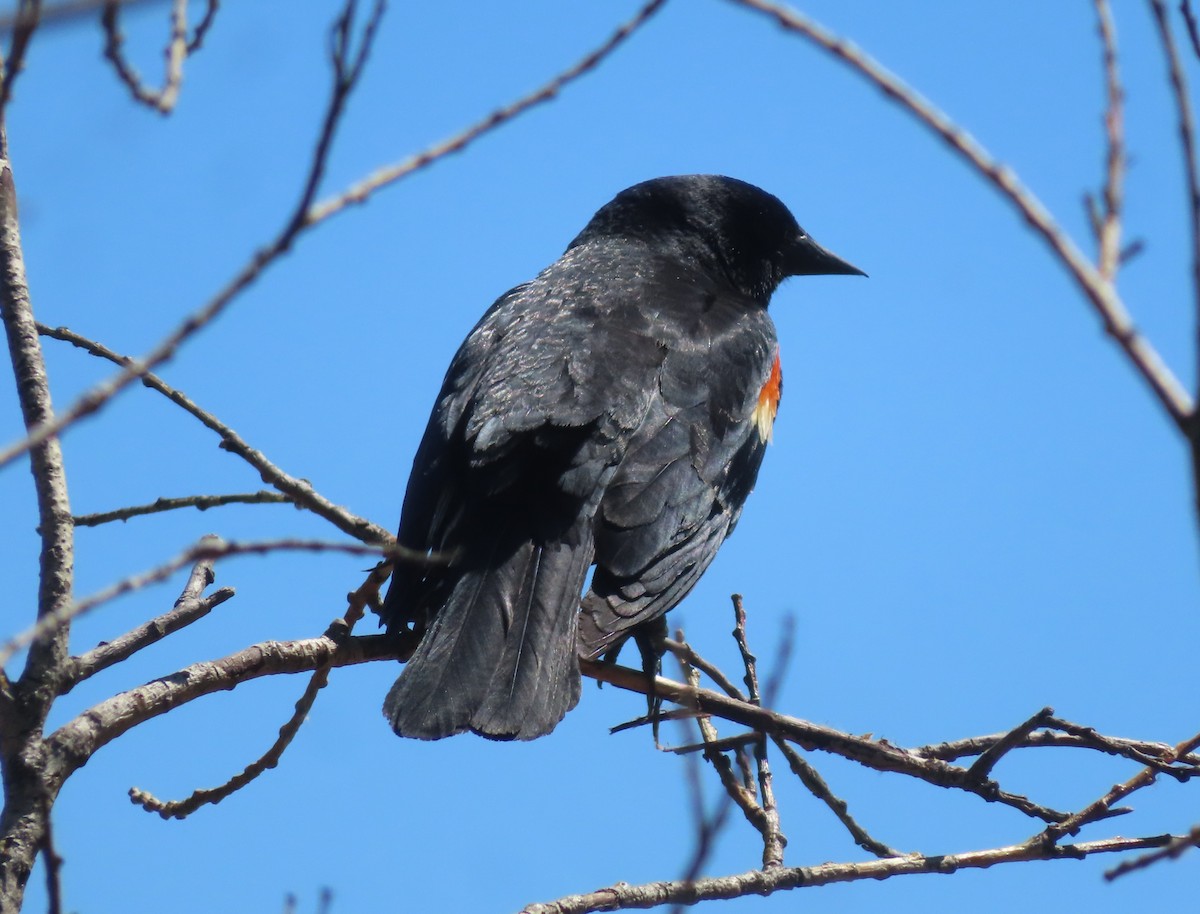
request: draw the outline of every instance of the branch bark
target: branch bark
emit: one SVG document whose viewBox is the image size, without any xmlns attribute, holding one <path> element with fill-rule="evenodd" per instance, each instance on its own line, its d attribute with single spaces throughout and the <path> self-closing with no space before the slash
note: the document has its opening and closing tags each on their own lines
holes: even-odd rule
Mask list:
<svg viewBox="0 0 1200 914">
<path fill-rule="evenodd" d="M 61 625 L 33 637 L 21 679 L 0 689 L 0 765 L 3 769 L 5 805 L 0 821 L 0 889 L 0 913 L 18 909 L 36 854 L 44 846 L 50 806 L 58 788 L 49 786 L 39 769 L 43 754 L 42 729 L 53 701 L 57 697 L 67 657 L 69 626 Z M 0 307 L 24 423 L 27 430 L 55 420 L 49 384 L 25 274 L 18 219 L 16 194 L 5 129 L 0 119 Z M 51 619 L 71 602 L 74 560 L 73 528 L 63 458 L 57 438 L 49 438 L 30 449 L 30 464 L 36 494 L 41 544 L 39 558 L 38 620 Z"/>
</svg>

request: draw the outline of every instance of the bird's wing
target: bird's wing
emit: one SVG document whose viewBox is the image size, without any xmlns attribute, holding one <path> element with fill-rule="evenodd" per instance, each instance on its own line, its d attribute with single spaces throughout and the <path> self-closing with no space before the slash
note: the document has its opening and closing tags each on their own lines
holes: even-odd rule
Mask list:
<svg viewBox="0 0 1200 914">
<path fill-rule="evenodd" d="M 658 375 L 656 394 L 641 427 L 634 436 L 602 500 L 596 522 L 596 569 L 580 621 L 583 652 L 594 657 L 621 641 L 634 626 L 656 619 L 679 602 L 693 587 L 739 519 L 744 501 L 753 487 L 770 432 L 781 383 L 774 327 L 764 309 L 750 308 L 727 293 L 710 293 L 703 309 L 672 339 Z"/>
<path fill-rule="evenodd" d="M 474 328 L 452 361 L 413 465 L 403 509 L 398 542 L 419 552 L 434 552 L 461 570 L 482 555 L 496 556 L 496 538 L 504 540 L 501 550 L 525 541 L 552 543 L 572 534 L 582 516 L 590 518 L 632 432 L 640 425 L 654 396 L 654 378 L 666 353 L 650 320 L 636 308 L 644 278 L 631 265 L 623 274 L 618 264 L 577 263 L 578 254 L 570 253 L 538 277 L 500 297 Z M 382 618 L 393 629 L 423 624 L 426 612 L 436 611 L 456 576 L 440 566 L 398 563 Z M 601 288 L 595 276 L 606 276 Z"/>
</svg>

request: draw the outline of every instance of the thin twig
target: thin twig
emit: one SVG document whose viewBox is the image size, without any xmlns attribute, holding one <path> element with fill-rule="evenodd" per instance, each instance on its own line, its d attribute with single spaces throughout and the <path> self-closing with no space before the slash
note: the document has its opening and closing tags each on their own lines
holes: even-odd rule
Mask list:
<svg viewBox="0 0 1200 914">
<path fill-rule="evenodd" d="M 98 703 L 63 725 L 46 739 L 47 748 L 55 763 L 55 773 L 61 781 L 89 759 L 101 748 L 137 726 L 192 701 L 266 676 L 312 672 L 325 663 L 338 667 L 387 659 L 408 660 L 413 646 L 389 635 L 358 636 L 347 638 L 323 636 L 286 642 L 272 641 L 261 642 L 220 659 L 193 664 L 168 676 L 163 676 Z"/>
<path fill-rule="evenodd" d="M 1056 718 L 1047 725 L 1061 728 L 1065 726 L 1071 728 L 1070 732 L 1041 731 L 1030 734 L 1021 742 L 1021 748 L 1060 747 L 1090 749 L 1148 764 L 1152 762 L 1169 765 L 1173 755 L 1173 747 L 1165 743 L 1109 737 L 1092 738 L 1084 734 L 1096 731 Z M 978 755 L 1005 737 L 1007 732 L 971 737 L 917 747 L 910 750 L 914 755 L 926 758 L 935 758 L 947 761 Z M 1200 766 L 1200 755 L 1187 755 L 1178 761 L 1193 768 Z"/>
<path fill-rule="evenodd" d="M 680 660 L 701 671 L 719 688 L 731 697 L 741 701 L 746 701 L 747 697 L 720 669 L 697 653 L 689 643 L 683 641 L 664 639 L 663 647 L 674 655 Z"/>
<path fill-rule="evenodd" d="M 1178 130 L 1189 203 L 1189 231 L 1192 248 L 1192 268 L 1193 294 L 1197 319 L 1197 359 L 1200 364 L 1200 170 L 1197 165 L 1195 131 L 1187 80 L 1175 43 L 1169 15 L 1163 0 L 1149 0 L 1155 18 L 1166 62 L 1178 120 Z"/>
<path fill-rule="evenodd" d="M 967 769 L 934 759 L 923 758 L 889 743 L 852 735 L 740 701 L 707 689 L 693 689 L 685 684 L 658 677 L 653 686 L 664 699 L 682 706 L 738 723 L 770 736 L 795 742 L 806 749 L 814 749 L 838 755 L 878 771 L 891 771 L 907 775 L 938 786 L 964 790 L 990 802 L 998 802 L 1046 822 L 1058 822 L 1067 818 L 1068 814 L 1033 802 L 1026 797 L 1003 791 L 994 781 L 972 782 L 966 779 Z M 643 673 L 617 665 L 581 660 L 580 665 L 584 674 L 599 681 L 645 695 L 650 687 Z"/>
<path fill-rule="evenodd" d="M 741 792 L 728 766 L 728 760 L 718 752 L 709 751 L 704 756 L 717 770 L 726 789 L 713 813 L 709 815 L 705 809 L 702 783 L 698 761 L 693 756 L 686 759 L 685 766 L 696 836 L 696 844 L 682 878 L 686 883 L 699 877 L 716 846 L 716 839 L 727 824 L 730 809 L 736 804 L 745 811 L 745 794 Z M 703 740 L 707 742 L 710 736 L 715 738 L 717 732 L 706 718 L 700 717 L 695 719 Z M 698 673 L 683 660 L 679 660 L 685 679 L 690 682 L 698 682 Z M 679 914 L 679 908 L 672 908 L 672 914 Z M 732 786 L 725 781 L 727 776 L 731 778 Z"/>
<path fill-rule="evenodd" d="M 1030 733 L 1046 725 L 1054 713 L 1052 708 L 1045 707 L 1011 730 L 982 753 L 974 763 L 968 768 L 967 777 L 972 780 L 981 781 L 987 778 L 994 767 L 1004 755 L 1021 745 Z"/>
<path fill-rule="evenodd" d="M 568 84 L 596 67 L 663 6 L 666 0 L 652 0 L 598 49 L 533 93 L 495 112 L 479 123 L 456 135 L 394 165 L 379 170 L 336 197 L 311 207 L 299 221 L 292 215 L 280 235 L 256 253 L 247 265 L 208 303 L 188 317 L 143 358 L 130 362 L 125 370 L 89 390 L 51 422 L 36 427 L 24 438 L 0 452 L 1 468 L 34 446 L 100 409 L 135 379 L 172 358 L 182 344 L 223 312 L 237 296 L 256 281 L 265 270 L 289 250 L 301 234 L 354 204 L 361 204 L 379 189 L 391 185 L 442 158 L 458 151 L 538 104 L 551 100 Z M 305 183 L 305 195 L 313 183 L 310 176 L 323 171 L 324 162 L 314 162 Z"/>
<path fill-rule="evenodd" d="M 331 669 L 332 655 L 314 671 L 289 720 L 280 727 L 277 739 L 267 751 L 238 774 L 216 788 L 198 789 L 185 799 L 177 801 L 164 801 L 134 786 L 129 792 L 130 800 L 149 812 L 155 812 L 165 819 L 182 819 L 206 805 L 218 803 L 249 784 L 268 770 L 275 768 L 305 721 L 320 691 L 327 685 Z M 335 621 L 326 634 L 343 640 L 349 636 L 373 598 L 377 598 L 381 586 L 388 578 L 387 566 L 382 564 L 371 571 L 364 583 L 348 596 L 348 609 L 345 616 Z"/>
<path fill-rule="evenodd" d="M 56 849 L 53 833 L 53 825 L 51 813 L 51 802 L 47 797 L 43 804 L 44 825 L 41 846 L 41 857 L 44 865 L 48 900 L 47 910 L 49 914 L 63 914 L 61 872 L 63 859 Z"/>
<path fill-rule="evenodd" d="M 170 386 L 154 373 L 147 373 L 140 379 L 143 385 L 164 395 L 221 437 L 220 447 L 246 461 L 257 471 L 262 480 L 274 486 L 298 506 L 324 518 L 343 532 L 364 542 L 389 544 L 395 541 L 389 531 L 336 505 L 316 491 L 309 482 L 289 475 L 273 463 L 260 451 L 253 448 L 234 430 L 200 407 L 182 392 Z M 38 333 L 69 343 L 90 353 L 119 365 L 130 365 L 133 360 L 64 327 L 53 328 L 38 323 Z"/>
<path fill-rule="evenodd" d="M 850 813 L 847 802 L 834 794 L 824 779 L 814 767 L 804 759 L 796 749 L 784 740 L 773 737 L 775 743 L 787 760 L 791 769 L 813 796 L 820 800 L 829 808 L 848 831 L 858 846 L 879 857 L 890 857 L 903 856 L 903 852 L 897 850 L 871 836 L 855 819 Z"/>
<path fill-rule="evenodd" d="M 41 28 L 71 24 L 82 17 L 89 16 L 109 3 L 116 3 L 124 8 L 130 8 L 161 0 L 62 0 L 62 2 L 46 4 L 42 2 L 39 18 Z M 19 6 L 16 11 L 0 15 L 0 35 L 11 32 L 20 26 L 26 19 Z"/>
<path fill-rule="evenodd" d="M 618 28 L 607 41 L 573 65 L 533 92 L 500 109 L 463 131 L 395 164 L 381 168 L 337 196 L 315 206 L 307 216 L 307 224 L 312 225 L 322 221 L 352 205 L 361 204 L 375 192 L 404 178 L 451 154 L 459 152 L 479 138 L 536 106 L 554 99 L 567 85 L 596 68 L 662 7 L 667 0 L 650 0 L 629 20 Z"/>
<path fill-rule="evenodd" d="M 122 48 L 124 40 L 118 21 L 120 3 L 110 0 L 105 5 L 101 20 L 106 37 L 104 55 L 111 63 L 119 79 L 129 90 L 134 100 L 165 115 L 170 114 L 176 105 L 183 76 L 183 64 L 191 49 L 187 37 L 187 0 L 173 0 L 170 30 L 165 50 L 164 81 L 161 89 L 148 88 L 131 64 L 126 60 Z"/>
<path fill-rule="evenodd" d="M 202 592 L 215 581 L 214 562 L 213 558 L 205 558 L 196 563 L 183 590 L 170 611 L 157 617 L 110 641 L 105 642 L 77 657 L 70 658 L 65 667 L 60 688 L 64 695 L 80 682 L 126 659 L 135 653 L 190 625 L 207 615 L 211 610 L 234 596 L 234 588 L 221 588 L 206 597 Z M 202 541 L 220 542 L 217 537 L 206 537 Z"/>
<path fill-rule="evenodd" d="M 207 0 L 206 11 L 196 26 L 193 35 L 187 46 L 187 54 L 191 55 L 200 50 L 207 35 L 214 22 L 220 5 L 219 0 Z"/>
<path fill-rule="evenodd" d="M 982 869 L 997 865 L 1037 860 L 1082 859 L 1093 854 L 1125 852 L 1163 846 L 1175 836 L 1164 835 L 1136 838 L 1113 838 L 1062 846 L 1034 847 L 1023 844 L 955 854 L 928 856 L 916 854 L 877 860 L 824 864 L 806 867 L 777 867 L 770 870 L 754 870 L 734 875 L 671 882 L 661 881 L 637 885 L 622 882 L 584 894 L 566 896 L 551 902 L 526 905 L 520 914 L 588 914 L 592 912 L 651 908 L 660 905 L 674 903 L 693 905 L 704 901 L 770 894 L 781 891 L 834 884 L 930 873 L 952 873 L 960 869 Z"/>
<path fill-rule="evenodd" d="M 782 832 L 779 814 L 774 794 L 772 776 L 767 757 L 767 738 L 761 733 L 754 745 L 754 752 L 756 775 L 763 816 L 763 869 L 782 865 L 784 849 L 788 841 Z M 757 673 L 757 658 L 749 648 L 746 627 L 746 615 L 741 594 L 735 594 L 731 597 L 735 618 L 733 636 L 740 652 L 745 670 L 745 679 L 751 704 L 762 704 Z"/>
<path fill-rule="evenodd" d="M 363 33 L 362 44 L 352 62 L 342 61 L 336 66 L 330 99 L 298 203 L 275 238 L 257 252 L 229 283 L 206 304 L 188 316 L 144 357 L 130 362 L 121 372 L 93 387 L 57 416 L 32 428 L 26 437 L 0 452 L 0 468 L 31 448 L 56 435 L 80 419 L 96 412 L 127 386 L 153 368 L 170 360 L 185 342 L 220 315 L 235 299 L 261 276 L 266 268 L 291 248 L 300 234 L 312 225 L 303 217 L 313 198 L 347 98 L 354 86 L 343 81 L 346 72 L 359 76 L 375 33 L 376 16 L 370 20 Z M 382 0 L 378 0 L 377 9 L 382 9 Z"/>
<path fill-rule="evenodd" d="M 1151 784 L 1156 780 L 1158 770 L 1153 767 L 1146 767 L 1124 783 L 1115 785 L 1103 796 L 1079 811 L 1059 822 L 1051 824 L 1040 833 L 1027 840 L 1026 844 L 1047 846 L 1052 845 L 1065 836 L 1076 834 L 1082 826 L 1109 817 L 1113 812 L 1114 803 Z M 1200 746 L 1200 732 L 1176 746 L 1173 755 L 1177 758 L 1190 754 Z"/>
<path fill-rule="evenodd" d="M 161 497 L 149 504 L 130 506 L 105 512 L 74 516 L 73 521 L 76 527 L 92 527 L 115 521 L 125 521 L 131 518 L 185 508 L 195 508 L 202 511 L 215 507 L 233 504 L 295 504 L 291 496 L 266 490 L 260 492 L 219 495 L 199 495 L 171 498 Z"/>
<path fill-rule="evenodd" d="M 709 747 L 704 753 L 705 760 L 709 762 L 717 773 L 722 786 L 729 797 L 741 810 L 749 823 L 762 834 L 767 827 L 763 810 L 753 793 L 745 788 L 733 769 L 732 762 L 720 751 Z M 715 726 L 706 714 L 695 717 L 697 727 L 703 741 L 707 745 L 719 742 L 719 735 Z M 699 688 L 699 673 L 681 658 L 677 658 L 685 679 L 694 690 Z M 681 631 L 676 633 L 679 641 L 685 641 Z"/>
<path fill-rule="evenodd" d="M 120 596 L 166 579 L 182 568 L 206 559 L 213 560 L 238 555 L 260 555 L 283 551 L 328 552 L 356 555 L 389 555 L 403 547 L 387 548 L 354 543 L 298 539 L 284 539 L 242 542 L 224 541 L 216 537 L 207 537 L 168 561 L 151 570 L 124 578 L 84 599 L 64 605 L 56 611 L 42 616 L 36 624 L 9 639 L 0 646 L 0 664 L 5 663 L 16 651 L 51 632 L 61 630 L 67 623 Z M 405 558 L 424 562 L 424 557 L 413 555 L 410 550 Z"/>
<path fill-rule="evenodd" d="M 41 20 L 43 6 L 41 0 L 20 0 L 17 10 L 13 16 L 11 26 L 12 38 L 9 50 L 0 73 L 0 126 L 5 124 L 4 114 L 12 97 L 12 88 L 18 75 L 22 72 L 25 57 L 29 43 Z M 7 150 L 3 155 L 7 159 Z"/>
<path fill-rule="evenodd" d="M 1190 0 L 1180 0 L 1180 11 L 1185 21 L 1187 32 L 1195 55 L 1200 58 L 1200 28 L 1198 26 L 1196 17 L 1191 7 Z"/>
<path fill-rule="evenodd" d="M 788 32 L 799 35 L 831 54 L 885 93 L 941 139 L 1000 192 L 1052 250 L 1101 318 L 1106 331 L 1117 343 L 1180 431 L 1190 438 L 1194 400 L 1153 347 L 1139 332 L 1116 290 L 1087 259 L 1041 203 L 1018 179 L 1011 169 L 1001 164 L 975 139 L 894 75 L 851 43 L 831 33 L 803 14 L 768 0 L 730 0 L 736 4 L 771 17 Z"/>
<path fill-rule="evenodd" d="M 1189 833 L 1175 837 L 1168 844 L 1154 851 L 1123 862 L 1105 872 L 1104 877 L 1108 882 L 1130 873 L 1150 866 L 1165 859 L 1176 859 L 1187 851 L 1200 846 L 1200 824 L 1193 827 Z"/>
<path fill-rule="evenodd" d="M 1118 66 L 1116 35 L 1108 0 L 1094 0 L 1102 43 L 1107 103 L 1104 119 L 1107 149 L 1106 158 L 1106 175 L 1103 194 L 1104 210 L 1096 230 L 1098 246 L 1097 267 L 1102 277 L 1112 282 L 1121 263 L 1121 217 L 1125 160 L 1123 133 L 1123 93 Z"/>
<path fill-rule="evenodd" d="M 1079 739 L 1089 747 L 1113 755 L 1127 758 L 1184 782 L 1200 774 L 1200 758 L 1190 754 L 1179 758 L 1175 757 L 1175 748 L 1165 744 L 1139 744 L 1131 741 L 1108 737 L 1098 733 L 1096 729 L 1053 717 L 1046 722 L 1047 726 L 1053 727 Z"/>
</svg>

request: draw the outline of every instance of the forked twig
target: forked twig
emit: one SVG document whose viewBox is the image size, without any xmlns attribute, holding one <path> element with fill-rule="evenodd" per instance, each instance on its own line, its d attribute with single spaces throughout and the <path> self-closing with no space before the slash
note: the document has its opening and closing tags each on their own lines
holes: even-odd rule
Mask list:
<svg viewBox="0 0 1200 914">
<path fill-rule="evenodd" d="M 308 715 L 320 691 L 327 685 L 332 666 L 332 656 L 314 670 L 303 693 L 296 703 L 294 713 L 279 729 L 278 737 L 265 753 L 223 784 L 215 788 L 198 789 L 183 800 L 163 801 L 148 792 L 135 787 L 128 791 L 131 801 L 149 812 L 157 813 L 164 819 L 182 819 L 206 805 L 216 804 L 249 784 L 267 771 L 277 766 L 284 752 L 291 744 Z M 344 641 L 351 633 L 355 624 L 361 619 L 367 606 L 378 596 L 381 585 L 386 581 L 390 570 L 386 564 L 381 564 L 371 571 L 362 585 L 348 596 L 348 609 L 344 617 L 333 622 L 325 635 Z"/>
<path fill-rule="evenodd" d="M 119 27 L 118 14 L 121 4 L 109 0 L 105 4 L 101 19 L 106 38 L 104 52 L 121 82 L 128 88 L 134 100 L 155 110 L 164 115 L 170 114 L 177 103 L 183 76 L 183 62 L 193 49 L 187 38 L 187 0 L 172 0 L 171 23 L 167 46 L 164 51 L 165 64 L 164 81 L 161 89 L 148 88 L 131 64 L 126 59 L 122 50 L 124 39 Z"/>
<path fill-rule="evenodd" d="M 347 534 L 367 543 L 390 543 L 395 540 L 390 532 L 332 502 L 316 491 L 310 483 L 286 473 L 263 454 L 249 445 L 237 432 L 200 407 L 182 392 L 172 387 L 155 374 L 147 373 L 140 379 L 143 385 L 163 395 L 221 437 L 221 448 L 241 458 L 256 470 L 262 479 L 275 487 L 297 505 L 322 517 Z M 93 355 L 120 365 L 130 365 L 133 360 L 111 350 L 99 343 L 63 327 L 54 328 L 38 323 L 37 328 L 39 334 L 70 343 Z"/>
</svg>

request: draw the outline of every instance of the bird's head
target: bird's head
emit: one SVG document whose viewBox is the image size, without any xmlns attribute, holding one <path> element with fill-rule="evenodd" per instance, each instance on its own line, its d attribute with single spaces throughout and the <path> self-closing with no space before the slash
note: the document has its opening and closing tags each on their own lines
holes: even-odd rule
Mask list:
<svg viewBox="0 0 1200 914">
<path fill-rule="evenodd" d="M 735 289 L 765 306 L 783 278 L 796 275 L 840 274 L 867 275 L 814 242 L 779 199 L 749 183 L 719 175 L 688 175 L 655 178 L 626 189 L 599 210 L 570 247 L 598 239 L 630 239 L 647 244 L 657 253 L 690 263 L 724 276 Z"/>
</svg>

